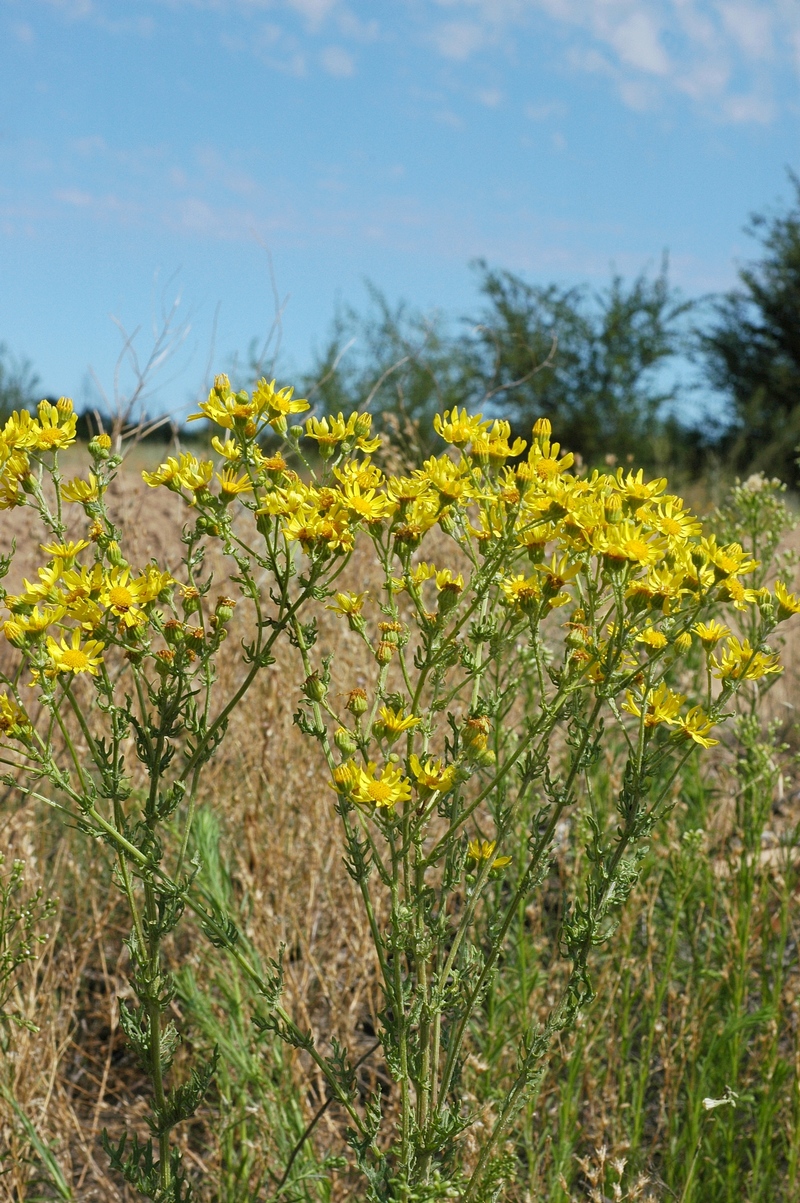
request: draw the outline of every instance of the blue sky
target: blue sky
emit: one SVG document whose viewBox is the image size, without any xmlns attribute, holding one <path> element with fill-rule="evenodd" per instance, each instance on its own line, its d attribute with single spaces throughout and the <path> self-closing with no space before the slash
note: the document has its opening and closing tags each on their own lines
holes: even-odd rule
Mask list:
<svg viewBox="0 0 800 1203">
<path fill-rule="evenodd" d="M 143 0 L 0 0 L 0 340 L 37 367 L 44 392 L 87 397 L 91 377 L 111 396 L 121 331 L 140 329 L 135 346 L 146 360 L 161 311 L 179 297 L 175 350 L 151 403 L 184 411 L 207 375 L 268 330 L 275 312 L 269 258 L 284 307 L 281 367 L 286 377 L 322 344 L 338 299 L 361 305 L 367 277 L 393 298 L 459 315 L 476 308 L 469 262 L 478 256 L 539 281 L 606 283 L 612 266 L 627 275 L 657 266 L 664 248 L 670 252 L 672 278 L 691 297 L 728 287 L 751 247 L 741 230 L 749 212 L 789 198 L 786 167 L 800 168 L 800 4 L 792 0 Z"/>
</svg>

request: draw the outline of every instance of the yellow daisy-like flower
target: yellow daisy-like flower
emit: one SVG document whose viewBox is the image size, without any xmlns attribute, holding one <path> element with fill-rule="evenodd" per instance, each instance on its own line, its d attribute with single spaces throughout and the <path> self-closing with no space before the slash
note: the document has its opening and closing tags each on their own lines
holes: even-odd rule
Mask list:
<svg viewBox="0 0 800 1203">
<path fill-rule="evenodd" d="M 676 498 L 668 498 L 659 504 L 654 514 L 647 514 L 641 509 L 637 514 L 637 518 L 641 515 L 657 530 L 673 541 L 680 543 L 684 543 L 702 533 L 702 524 L 688 511 L 684 510 L 682 501 Z"/>
<path fill-rule="evenodd" d="M 61 560 L 65 569 L 69 569 L 77 555 L 90 546 L 89 540 L 69 541 L 62 543 L 53 541 L 47 544 L 40 545 L 41 550 L 52 557 Z"/>
<path fill-rule="evenodd" d="M 445 410 L 443 415 L 435 415 L 433 423 L 435 432 L 447 442 L 453 445 L 461 447 L 485 435 L 492 425 L 491 420 L 484 420 L 481 413 L 471 417 L 465 408 L 460 412 L 456 406 L 452 411 Z"/>
<path fill-rule="evenodd" d="M 72 632 L 71 644 L 63 636 L 59 645 L 54 638 L 48 638 L 47 649 L 57 673 L 87 673 L 96 676 L 102 665 L 102 653 L 105 646 L 98 640 L 88 640 L 81 645 L 81 632 L 77 629 Z"/>
<path fill-rule="evenodd" d="M 411 782 L 403 776 L 396 765 L 390 764 L 385 767 L 380 775 L 376 775 L 376 765 L 370 761 L 366 770 L 359 768 L 357 782 L 351 791 L 355 800 L 363 804 L 373 804 L 379 808 L 389 809 L 400 803 L 409 801 L 411 796 Z"/>
<path fill-rule="evenodd" d="M 402 708 L 396 710 L 390 707 L 384 706 L 379 709 L 378 720 L 373 727 L 373 731 L 378 738 L 385 738 L 389 743 L 393 743 L 401 734 L 416 727 L 420 723 L 421 719 L 413 715 L 405 716 Z"/>
<path fill-rule="evenodd" d="M 778 603 L 777 613 L 778 621 L 784 621 L 796 614 L 800 613 L 800 599 L 794 594 L 789 592 L 783 582 L 777 581 L 775 585 L 775 597 Z"/>
<path fill-rule="evenodd" d="M 417 790 L 426 799 L 436 792 L 445 794 L 451 790 L 456 782 L 456 767 L 452 765 L 443 767 L 441 760 L 429 759 L 423 763 L 416 754 L 412 754 L 409 759 L 410 768 L 414 778 Z"/>
<path fill-rule="evenodd" d="M 37 409 L 38 421 L 35 425 L 36 449 L 46 451 L 62 449 L 75 442 L 77 417 L 72 411 L 72 402 L 66 398 L 62 398 L 57 405 L 53 405 L 46 400 L 41 401 Z"/>
<path fill-rule="evenodd" d="M 253 394 L 253 401 L 259 415 L 265 415 L 268 423 L 281 432 L 285 432 L 288 416 L 305 412 L 311 407 L 307 399 L 293 398 L 294 388 L 275 389 L 276 380 L 268 382 L 263 378 L 258 381 Z"/>
<path fill-rule="evenodd" d="M 327 605 L 327 608 L 344 617 L 351 617 L 360 615 L 369 592 L 365 591 L 361 593 L 344 592 L 336 593 L 333 604 Z"/>
<path fill-rule="evenodd" d="M 17 615 L 15 621 L 23 631 L 34 637 L 41 635 L 53 624 L 59 622 L 64 615 L 65 611 L 63 607 L 54 607 L 44 608 L 41 612 L 36 605 L 28 615 Z"/>
<path fill-rule="evenodd" d="M 370 488 L 363 491 L 357 482 L 347 482 L 344 488 L 344 503 L 351 514 L 369 524 L 378 523 L 390 516 L 395 507 L 391 500 L 382 494 L 376 494 L 375 488 Z"/>
<path fill-rule="evenodd" d="M 729 628 L 716 620 L 712 620 L 707 623 L 699 623 L 694 625 L 692 629 L 704 645 L 711 647 L 730 634 Z"/>
<path fill-rule="evenodd" d="M 65 501 L 83 504 L 98 500 L 100 493 L 100 486 L 97 478 L 94 473 L 89 473 L 88 481 L 78 477 L 62 485 L 61 492 L 62 496 Z"/>
<path fill-rule="evenodd" d="M 145 601 L 146 582 L 139 580 L 131 580 L 130 569 L 114 568 L 104 582 L 99 599 L 101 604 L 127 627 L 139 625 L 145 621 L 145 616 L 139 606 Z"/>
<path fill-rule="evenodd" d="M 500 869 L 511 863 L 512 858 L 509 856 L 493 857 L 496 849 L 496 841 L 482 840 L 475 838 L 468 842 L 468 857 L 478 863 L 485 861 L 492 860 L 492 869 Z"/>
<path fill-rule="evenodd" d="M 720 659 L 712 656 L 711 661 L 714 666 L 714 676 L 720 679 L 747 680 L 756 680 L 768 675 L 782 672 L 778 654 L 767 651 L 755 651 L 747 639 L 740 641 L 735 636 L 730 636 Z"/>
<path fill-rule="evenodd" d="M 30 722 L 24 711 L 4 692 L 0 697 L 0 734 L 13 737 L 27 731 L 30 726 Z"/>
<path fill-rule="evenodd" d="M 656 689 L 648 691 L 644 698 L 634 696 L 631 691 L 627 692 L 626 699 L 621 708 L 636 717 L 644 716 L 645 727 L 652 728 L 661 723 L 676 724 L 681 705 L 686 700 L 684 696 L 674 693 L 662 681 Z"/>
<path fill-rule="evenodd" d="M 663 632 L 652 627 L 647 627 L 635 636 L 635 641 L 643 643 L 653 650 L 660 650 L 667 646 L 668 641 L 666 636 Z"/>
<path fill-rule="evenodd" d="M 678 718 L 676 725 L 682 733 L 699 745 L 706 748 L 717 745 L 719 741 L 709 737 L 709 733 L 713 728 L 714 724 L 699 706 L 693 706 L 686 715 Z"/>
<path fill-rule="evenodd" d="M 352 460 L 334 468 L 334 474 L 342 485 L 357 485 L 360 489 L 365 490 L 378 488 L 384 480 L 384 475 L 380 468 L 371 462 L 371 457 L 367 456 L 363 461 Z"/>
<path fill-rule="evenodd" d="M 164 486 L 179 493 L 183 487 L 195 492 L 207 487 L 213 476 L 213 463 L 209 461 L 200 461 L 191 453 L 182 453 L 178 459 L 170 457 L 153 473 L 142 471 L 142 478 L 149 487 Z"/>
<path fill-rule="evenodd" d="M 78 568 L 74 567 L 64 572 L 62 578 L 62 583 L 66 592 L 64 599 L 66 605 L 70 605 L 80 600 L 98 596 L 103 585 L 103 572 L 100 564 L 96 564 L 90 568 L 85 566 Z"/>
<path fill-rule="evenodd" d="M 512 577 L 506 578 L 501 581 L 501 590 L 510 604 L 524 612 L 528 612 L 536 607 L 541 597 L 541 583 L 539 578 L 534 576 L 526 578 L 522 573 Z"/>
<path fill-rule="evenodd" d="M 238 475 L 235 468 L 227 468 L 216 474 L 216 478 L 219 483 L 222 500 L 227 501 L 240 494 L 251 492 L 253 488 L 252 483 L 246 474 Z"/>
</svg>

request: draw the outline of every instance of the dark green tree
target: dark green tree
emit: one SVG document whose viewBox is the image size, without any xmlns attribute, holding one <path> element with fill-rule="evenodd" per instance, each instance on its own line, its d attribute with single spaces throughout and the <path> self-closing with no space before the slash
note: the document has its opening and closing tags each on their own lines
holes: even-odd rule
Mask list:
<svg viewBox="0 0 800 1203">
<path fill-rule="evenodd" d="M 795 450 L 800 439 L 800 178 L 790 174 L 794 197 L 786 212 L 753 215 L 746 229 L 760 244 L 762 257 L 739 270 L 740 286 L 716 302 L 711 329 L 697 336 L 710 384 L 725 395 L 730 404 L 730 425 L 721 443 L 735 469 L 763 470 L 791 482 L 796 478 Z"/>
<path fill-rule="evenodd" d="M 487 303 L 470 349 L 477 390 L 496 398 L 516 428 L 526 430 L 539 414 L 550 418 L 561 441 L 593 464 L 612 454 L 621 459 L 631 456 L 648 465 L 664 458 L 663 446 L 668 404 L 676 398 L 676 386 L 666 380 L 665 368 L 684 345 L 683 319 L 691 306 L 669 285 L 666 259 L 655 279 L 643 274 L 629 284 L 615 274 L 606 289 L 594 293 L 585 287 L 536 286 L 507 271 L 493 271 L 481 262 L 481 291 Z"/>
<path fill-rule="evenodd" d="M 30 363 L 26 360 L 17 360 L 11 356 L 5 344 L 0 343 L 0 421 L 4 421 L 14 410 L 29 408 L 39 399 L 35 394 L 40 379 L 33 371 Z"/>
<path fill-rule="evenodd" d="M 675 396 L 675 387 L 665 384 L 662 370 L 683 346 L 683 319 L 690 306 L 679 298 L 668 282 L 666 262 L 655 279 L 644 274 L 628 284 L 616 275 L 604 291 L 532 285 L 511 272 L 491 269 L 481 261 L 476 266 L 482 310 L 456 327 L 442 316 L 426 317 L 402 305 L 392 308 L 377 290 L 370 288 L 371 307 L 365 316 L 350 308 L 338 314 L 330 339 L 306 378 L 305 390 L 320 412 L 335 412 L 370 403 L 392 416 L 411 419 L 425 433 L 432 413 L 459 404 L 510 420 L 516 433 L 527 435 L 537 416 L 549 416 L 561 442 L 593 464 L 612 454 L 652 464 L 667 458 L 663 445 L 670 428 L 664 409 Z"/>
</svg>

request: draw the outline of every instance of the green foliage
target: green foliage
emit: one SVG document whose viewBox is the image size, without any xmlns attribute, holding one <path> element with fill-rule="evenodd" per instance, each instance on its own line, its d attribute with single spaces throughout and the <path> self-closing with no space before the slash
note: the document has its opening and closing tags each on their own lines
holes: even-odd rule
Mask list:
<svg viewBox="0 0 800 1203">
<path fill-rule="evenodd" d="M 10 354 L 5 344 L 0 343 L 0 421 L 5 421 L 14 410 L 27 409 L 31 408 L 39 398 L 36 394 L 39 380 L 28 360 L 16 360 Z"/>
<path fill-rule="evenodd" d="M 584 287 L 539 286 L 479 261 L 476 267 L 483 308 L 477 316 L 465 320 L 459 333 L 440 314 L 427 318 L 402 304 L 393 309 L 375 288 L 369 290 L 371 307 L 364 315 L 348 307 L 337 316 L 329 342 L 307 376 L 304 389 L 316 406 L 329 414 L 374 402 L 408 438 L 407 420 L 427 429 L 433 415 L 459 403 L 510 419 L 516 432 L 525 433 L 539 415 L 550 416 L 566 446 L 594 465 L 610 454 L 621 460 L 632 457 L 647 465 L 662 462 L 675 452 L 675 423 L 668 418 L 668 404 L 676 398 L 676 387 L 664 385 L 664 372 L 684 343 L 684 319 L 691 308 L 669 284 L 666 261 L 655 278 L 643 274 L 628 284 L 616 274 L 606 289 L 595 293 Z"/>
<path fill-rule="evenodd" d="M 730 400 L 731 428 L 722 444 L 734 467 L 768 471 L 791 483 L 795 479 L 794 454 L 800 435 L 800 178 L 790 175 L 795 197 L 782 213 L 753 215 L 747 231 L 760 242 L 761 257 L 739 271 L 740 285 L 715 305 L 715 325 L 698 336 L 710 383 Z"/>
</svg>

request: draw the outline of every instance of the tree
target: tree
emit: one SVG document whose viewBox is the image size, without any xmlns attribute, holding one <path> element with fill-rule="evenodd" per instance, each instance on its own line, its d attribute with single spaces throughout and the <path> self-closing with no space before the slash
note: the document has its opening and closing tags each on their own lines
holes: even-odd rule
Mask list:
<svg viewBox="0 0 800 1203">
<path fill-rule="evenodd" d="M 715 304 L 715 321 L 710 331 L 697 335 L 709 382 L 726 396 L 730 404 L 730 424 L 722 445 L 736 469 L 763 470 L 791 481 L 795 478 L 794 457 L 800 437 L 800 178 L 790 173 L 795 198 L 784 213 L 752 215 L 746 231 L 760 242 L 762 257 L 739 271 L 740 286 Z"/>
<path fill-rule="evenodd" d="M 0 421 L 4 421 L 14 410 L 29 408 L 37 400 L 36 391 L 40 379 L 33 371 L 30 363 L 26 360 L 16 360 L 10 354 L 5 344 L 0 343 Z"/>
<path fill-rule="evenodd" d="M 540 415 L 549 417 L 563 442 L 593 464 L 607 456 L 634 457 L 650 465 L 659 458 L 656 435 L 664 431 L 665 406 L 676 397 L 676 386 L 665 383 L 660 370 L 679 352 L 683 342 L 682 320 L 691 304 L 681 300 L 669 283 L 666 259 L 654 280 L 643 274 L 629 284 L 616 274 L 606 289 L 593 293 L 585 287 L 534 286 L 508 271 L 492 271 L 481 262 L 481 291 L 488 303 L 474 346 L 476 375 L 487 396 L 500 398 L 504 411 L 518 429 L 527 428 Z"/>
<path fill-rule="evenodd" d="M 666 261 L 655 279 L 642 275 L 629 284 L 616 275 L 604 291 L 530 284 L 511 272 L 491 269 L 482 261 L 476 264 L 483 309 L 456 328 L 439 315 L 429 319 L 401 305 L 393 309 L 376 289 L 370 289 L 371 308 L 365 316 L 350 308 L 338 315 L 329 342 L 306 378 L 306 388 L 319 409 L 329 412 L 368 404 L 417 421 L 424 432 L 433 413 L 458 404 L 510 420 L 515 432 L 527 436 L 536 417 L 549 416 L 563 443 L 593 464 L 612 454 L 652 464 L 663 457 L 657 441 L 669 428 L 663 409 L 676 393 L 660 379 L 660 371 L 683 345 L 682 318 L 689 308 L 668 284 Z"/>
</svg>

